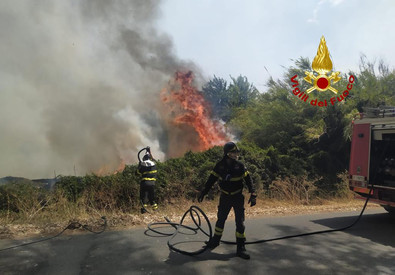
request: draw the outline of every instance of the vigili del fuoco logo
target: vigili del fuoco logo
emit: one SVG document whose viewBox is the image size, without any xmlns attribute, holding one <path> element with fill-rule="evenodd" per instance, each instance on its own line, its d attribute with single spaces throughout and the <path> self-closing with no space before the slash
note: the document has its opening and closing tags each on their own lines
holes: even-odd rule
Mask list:
<svg viewBox="0 0 395 275">
<path fill-rule="evenodd" d="M 299 75 L 294 75 L 291 79 L 293 90 L 293 94 L 303 101 L 308 102 L 313 106 L 324 107 L 328 106 L 327 98 L 320 102 L 318 99 L 313 99 L 309 100 L 309 96 L 313 91 L 324 92 L 329 90 L 332 97 L 329 99 L 329 104 L 334 105 L 338 102 L 342 102 L 349 94 L 353 86 L 355 79 L 354 75 L 350 75 L 346 89 L 343 93 L 340 93 L 333 87 L 331 85 L 338 82 L 341 79 L 340 72 L 331 71 L 333 66 L 324 36 L 322 36 L 316 55 L 312 63 L 312 68 L 314 72 L 309 71 L 305 71 L 306 76 L 303 80 L 313 85 L 305 91 L 301 91 L 298 87 L 299 83 L 296 79 Z"/>
</svg>

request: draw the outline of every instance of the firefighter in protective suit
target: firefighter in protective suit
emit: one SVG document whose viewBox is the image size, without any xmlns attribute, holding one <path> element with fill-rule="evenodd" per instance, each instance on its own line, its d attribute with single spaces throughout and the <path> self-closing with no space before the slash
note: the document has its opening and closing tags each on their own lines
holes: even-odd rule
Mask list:
<svg viewBox="0 0 395 275">
<path fill-rule="evenodd" d="M 147 212 L 148 201 L 155 212 L 158 208 L 158 206 L 154 199 L 155 199 L 155 184 L 157 176 L 157 169 L 155 163 L 153 162 L 151 154 L 147 151 L 143 158 L 143 161 L 139 162 L 137 174 L 141 176 L 140 189 L 140 198 L 142 206 L 141 211 L 142 214 Z"/>
<path fill-rule="evenodd" d="M 243 179 L 246 183 L 250 194 L 249 202 L 253 207 L 256 203 L 256 195 L 254 186 L 251 178 L 243 163 L 237 160 L 239 154 L 239 150 L 236 144 L 232 142 L 227 142 L 224 147 L 224 157 L 215 166 L 205 185 L 204 189 L 197 200 L 202 203 L 204 197 L 212 187 L 215 182 L 219 179 L 219 185 L 221 193 L 218 209 L 217 218 L 214 235 L 207 244 L 207 247 L 212 249 L 218 246 L 223 232 L 226 219 L 232 207 L 233 207 L 235 215 L 236 227 L 237 255 L 238 256 L 244 259 L 250 259 L 250 255 L 246 253 L 245 244 L 245 230 L 244 221 L 245 217 L 244 212 L 244 197 L 242 193 L 244 185 L 243 184 Z"/>
</svg>

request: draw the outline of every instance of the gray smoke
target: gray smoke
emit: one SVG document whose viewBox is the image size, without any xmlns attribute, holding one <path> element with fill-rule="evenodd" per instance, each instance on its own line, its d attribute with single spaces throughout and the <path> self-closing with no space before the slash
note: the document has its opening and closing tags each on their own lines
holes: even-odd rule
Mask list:
<svg viewBox="0 0 395 275">
<path fill-rule="evenodd" d="M 103 169 L 108 172 L 118 168 L 122 160 L 128 164 L 136 162 L 136 151 L 147 145 L 151 146 L 155 157 L 163 159 L 168 152 L 168 141 L 171 128 L 161 112 L 160 92 L 177 70 L 188 69 L 199 71 L 193 64 L 179 60 L 174 53 L 171 39 L 166 34 L 159 32 L 155 24 L 160 14 L 160 1 L 147 0 L 119 1 L 96 0 L 42 1 L 15 1 L 7 0 L 0 2 L 0 115 L 0 176 L 49 177 L 55 174 L 71 175 L 75 173 L 81 175 Z"/>
</svg>

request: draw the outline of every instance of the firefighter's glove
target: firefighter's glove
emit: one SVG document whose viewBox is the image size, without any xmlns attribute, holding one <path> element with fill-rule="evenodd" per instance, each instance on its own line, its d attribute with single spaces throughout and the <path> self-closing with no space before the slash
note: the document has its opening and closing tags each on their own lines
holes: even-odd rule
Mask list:
<svg viewBox="0 0 395 275">
<path fill-rule="evenodd" d="M 250 198 L 249 199 L 248 203 L 250 203 L 251 207 L 255 205 L 256 205 L 256 199 L 257 195 L 255 194 L 251 194 Z"/>
<path fill-rule="evenodd" d="M 202 191 L 198 198 L 198 202 L 201 203 L 203 201 L 204 197 L 206 194 L 206 192 Z"/>
</svg>

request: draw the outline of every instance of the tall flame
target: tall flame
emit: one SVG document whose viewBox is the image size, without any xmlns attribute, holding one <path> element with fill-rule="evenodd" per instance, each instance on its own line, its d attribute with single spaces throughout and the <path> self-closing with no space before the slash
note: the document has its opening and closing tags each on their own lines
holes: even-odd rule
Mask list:
<svg viewBox="0 0 395 275">
<path fill-rule="evenodd" d="M 200 151 L 205 150 L 215 145 L 223 145 L 227 140 L 228 136 L 222 123 L 211 119 L 211 112 L 208 104 L 202 95 L 193 84 L 194 78 L 192 71 L 186 72 L 176 72 L 173 80 L 170 81 L 168 87 L 163 89 L 161 92 L 161 100 L 165 103 L 170 115 L 172 124 L 183 129 L 183 137 L 189 140 L 189 150 L 195 149 Z M 198 135 L 192 140 L 189 132 L 191 127 Z M 182 141 L 178 139 L 177 143 L 182 143 Z M 182 126 L 190 126 L 189 129 L 186 128 Z"/>
<path fill-rule="evenodd" d="M 322 36 L 317 52 L 317 54 L 314 59 L 312 63 L 312 66 L 313 70 L 320 74 L 325 74 L 330 71 L 332 70 L 332 66 L 333 66 L 332 62 L 330 58 L 330 54 L 328 49 L 326 43 L 324 36 Z"/>
</svg>

